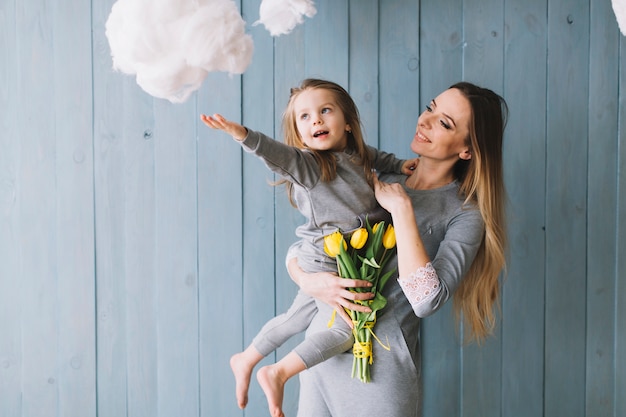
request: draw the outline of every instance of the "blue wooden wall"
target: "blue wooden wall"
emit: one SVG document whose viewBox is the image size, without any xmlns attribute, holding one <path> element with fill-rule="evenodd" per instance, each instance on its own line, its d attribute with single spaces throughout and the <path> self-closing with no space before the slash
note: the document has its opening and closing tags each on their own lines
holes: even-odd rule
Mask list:
<svg viewBox="0 0 626 417">
<path fill-rule="evenodd" d="M 309 75 L 331 79 L 350 89 L 363 115 L 368 142 L 407 158 L 417 116 L 429 99 L 451 84 L 465 78 L 503 94 L 511 109 L 505 144 L 505 170 L 509 201 L 510 254 L 497 333 L 484 346 L 460 346 L 449 307 L 423 322 L 425 405 L 426 417 L 626 416 L 626 38 L 620 34 L 609 0 L 317 0 L 318 14 L 287 36 L 273 38 L 260 26 L 248 26 L 255 43 L 253 62 L 242 77 L 211 73 L 199 91 L 183 105 L 152 98 L 139 88 L 132 77 L 114 72 L 104 26 L 114 1 L 0 0 L 0 417 L 85 417 L 266 416 L 266 402 L 256 382 L 252 384 L 250 404 L 245 414 L 236 408 L 228 358 L 248 344 L 263 322 L 289 305 L 296 289 L 286 274 L 283 259 L 300 219 L 261 163 L 245 154 L 229 138 L 198 123 L 200 112 L 219 112 L 259 130 L 280 135 L 280 118 L 290 88 Z M 286 387 L 286 415 L 295 416 L 298 384 L 296 379 Z M 259 0 L 238 2 L 248 23 L 257 20 Z M 278 351 L 283 356 L 296 341 Z"/>
</svg>

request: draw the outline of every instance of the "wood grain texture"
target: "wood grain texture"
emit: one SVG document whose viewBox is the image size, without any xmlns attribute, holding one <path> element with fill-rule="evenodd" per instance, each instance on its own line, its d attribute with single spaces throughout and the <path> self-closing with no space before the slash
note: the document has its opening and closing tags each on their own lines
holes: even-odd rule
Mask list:
<svg viewBox="0 0 626 417">
<path fill-rule="evenodd" d="M 618 90 L 614 87 L 618 82 L 619 61 L 615 52 L 619 44 L 619 37 L 606 22 L 612 18 L 612 10 L 609 3 L 593 2 L 590 4 L 589 87 L 588 179 L 587 200 L 588 211 L 587 226 L 587 309 L 586 372 L 585 376 L 586 390 L 585 406 L 587 414 L 615 415 L 615 391 L 606 388 L 613 385 L 615 377 L 615 351 L 613 342 L 616 319 L 615 305 L 617 261 L 617 218 L 618 142 Z"/>
<path fill-rule="evenodd" d="M 255 45 L 252 63 L 243 76 L 212 73 L 184 105 L 149 97 L 131 76 L 114 72 L 104 28 L 114 0 L 61 5 L 45 0 L 3 1 L 0 5 L 0 353 L 0 416 L 5 417 L 266 416 L 267 401 L 253 377 L 248 409 L 237 409 L 229 357 L 245 348 L 266 321 L 289 307 L 297 289 L 286 273 L 284 259 L 302 217 L 288 202 L 283 188 L 270 185 L 274 175 L 224 133 L 210 130 L 199 121 L 200 113 L 218 113 L 282 140 L 281 119 L 291 88 L 307 77 L 328 78 L 348 88 L 360 110 L 367 142 L 405 158 L 413 156 L 409 148 L 418 115 L 435 95 L 462 78 L 488 87 L 505 96 L 510 110 L 504 153 L 510 247 L 497 333 L 482 346 L 462 346 L 450 305 L 423 321 L 422 348 L 425 416 L 467 417 L 618 416 L 626 414 L 626 262 L 622 254 L 626 245 L 626 134 L 626 50 L 609 2 L 549 0 L 442 0 L 438 2 L 403 0 L 348 0 L 316 2 L 317 13 L 287 35 L 272 38 L 263 26 L 251 26 L 258 18 L 259 0 L 237 1 Z M 296 377 L 285 387 L 285 415 L 297 415 L 298 382 Z M 284 356 L 302 339 L 300 334 L 261 363 L 270 363 Z"/>
<path fill-rule="evenodd" d="M 507 212 L 509 241 L 508 264 L 502 291 L 503 300 L 502 311 L 502 415 L 510 417 L 525 415 L 532 417 L 543 417 L 544 373 L 544 362 L 546 231 L 545 222 L 546 190 L 546 141 L 547 105 L 546 101 L 547 71 L 546 43 L 547 29 L 546 0 L 537 0 L 505 6 L 505 23 L 504 92 L 509 108 L 509 117 L 505 135 L 504 148 L 505 181 L 508 199 Z"/>
<path fill-rule="evenodd" d="M 614 416 L 626 415 L 626 396 L 620 394 L 626 391 L 626 257 L 622 255 L 626 252 L 626 244 L 623 239 L 626 234 L 626 124 L 626 62 L 623 58 L 626 54 L 626 43 L 623 36 L 620 40 L 619 51 L 620 61 L 618 65 L 619 70 L 618 105 L 618 126 L 617 131 L 618 153 L 618 179 L 617 188 L 618 214 L 616 231 L 617 241 L 616 245 L 617 263 L 615 278 L 615 297 L 614 302 L 615 326 L 614 330 L 615 362 L 614 370 L 615 374 L 614 386 L 607 389 L 612 389 L 615 396 L 615 405 Z"/>
<path fill-rule="evenodd" d="M 17 416 L 22 414 L 21 387 L 23 379 L 22 373 L 21 304 L 22 284 L 20 278 L 21 237 L 19 200 L 21 183 L 20 168 L 20 157 L 22 146 L 19 137 L 20 127 L 16 121 L 20 118 L 18 91 L 20 91 L 18 69 L 19 44 L 18 31 L 20 20 L 16 18 L 16 2 L 3 2 L 0 6 L 0 49 L 3 53 L 0 63 L 0 106 L 3 110 L 0 114 L 0 187 L 0 330 L 3 334 L 0 338 L 0 389 L 3 399 L 0 403 L 0 415 Z"/>
<path fill-rule="evenodd" d="M 91 8 L 89 3 L 78 5 L 60 5 L 51 9 L 54 33 L 52 47 L 54 54 L 52 66 L 54 93 L 52 100 L 55 117 L 54 131 L 56 168 L 55 176 L 57 199 L 56 240 L 58 319 L 57 325 L 58 349 L 58 388 L 59 414 L 72 417 L 93 415 L 96 411 L 96 375 L 95 282 L 93 278 L 95 270 L 95 237 L 93 227 L 94 209 L 93 144 L 91 137 L 93 126 L 92 102 L 91 45 Z"/>
<path fill-rule="evenodd" d="M 546 272 L 545 415 L 583 416 L 585 412 L 585 390 L 586 288 L 588 284 L 586 274 L 587 205 L 586 196 L 588 174 L 586 136 L 589 126 L 587 117 L 589 90 L 588 78 L 589 46 L 589 5 L 587 0 L 563 3 L 548 3 L 548 77 L 547 100 L 548 105 L 546 163 Z"/>
</svg>

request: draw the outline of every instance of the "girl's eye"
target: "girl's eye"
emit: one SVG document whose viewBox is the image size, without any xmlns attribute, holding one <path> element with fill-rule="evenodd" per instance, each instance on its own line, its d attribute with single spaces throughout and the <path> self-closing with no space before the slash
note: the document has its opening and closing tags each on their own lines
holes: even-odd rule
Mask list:
<svg viewBox="0 0 626 417">
<path fill-rule="evenodd" d="M 304 120 L 308 119 L 309 115 L 305 113 L 306 114 L 301 114 L 299 118 L 301 119 L 299 120 Z"/>
<path fill-rule="evenodd" d="M 331 109 L 329 108 L 323 108 L 321 111 L 322 114 L 325 114 L 331 111 Z"/>
</svg>

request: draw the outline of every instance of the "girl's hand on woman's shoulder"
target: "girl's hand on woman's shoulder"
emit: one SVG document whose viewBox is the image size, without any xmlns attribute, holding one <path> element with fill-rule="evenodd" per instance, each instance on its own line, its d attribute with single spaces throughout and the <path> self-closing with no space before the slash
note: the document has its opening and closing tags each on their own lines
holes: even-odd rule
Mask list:
<svg viewBox="0 0 626 417">
<path fill-rule="evenodd" d="M 413 173 L 417 166 L 419 162 L 419 158 L 413 158 L 415 159 L 410 159 L 405 161 L 403 164 L 402 169 L 402 173 L 408 176 L 409 176 Z"/>
<path fill-rule="evenodd" d="M 401 184 L 397 183 L 387 183 L 379 180 L 377 175 L 373 175 L 375 196 L 379 204 L 393 215 L 393 211 L 402 208 L 404 204 L 409 210 L 412 207 L 409 198 Z"/>
</svg>

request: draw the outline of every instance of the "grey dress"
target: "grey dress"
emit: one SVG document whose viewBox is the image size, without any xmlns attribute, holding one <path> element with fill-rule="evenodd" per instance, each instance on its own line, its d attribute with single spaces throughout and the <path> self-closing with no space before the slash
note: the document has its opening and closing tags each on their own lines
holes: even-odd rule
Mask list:
<svg viewBox="0 0 626 417">
<path fill-rule="evenodd" d="M 421 237 L 441 283 L 438 293 L 425 308 L 422 304 L 419 311 L 414 311 L 396 280 L 392 278 L 385 287 L 384 294 L 388 300 L 387 307 L 380 312 L 374 331 L 380 339 L 390 344 L 391 350 L 386 350 L 374 343 L 374 362 L 372 366 L 372 382 L 366 384 L 356 379 L 351 379 L 352 352 L 342 353 L 300 374 L 300 391 L 298 417 L 348 417 L 364 415 L 392 417 L 420 417 L 422 397 L 419 333 L 420 319 L 438 310 L 451 296 L 473 261 L 484 235 L 484 224 L 478 210 L 474 207 L 464 207 L 462 198 L 458 196 L 459 184 L 454 182 L 438 189 L 417 191 L 404 187 L 412 201 Z M 313 333 L 325 327 L 325 319 L 319 313 L 310 324 L 308 332 Z M 381 176 L 382 181 L 404 183 L 407 177 L 399 175 Z"/>
</svg>

